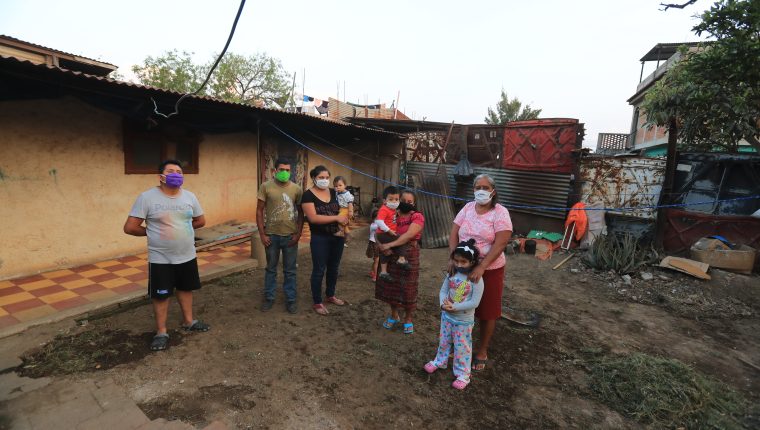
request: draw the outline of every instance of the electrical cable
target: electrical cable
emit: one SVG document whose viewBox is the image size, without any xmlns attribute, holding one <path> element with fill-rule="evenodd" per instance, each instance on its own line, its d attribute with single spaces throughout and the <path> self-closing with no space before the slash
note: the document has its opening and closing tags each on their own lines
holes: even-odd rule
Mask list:
<svg viewBox="0 0 760 430">
<path fill-rule="evenodd" d="M 326 144 L 327 144 L 354 156 L 356 156 L 374 163 L 378 160 L 377 159 L 373 159 L 356 152 L 354 152 L 339 146 L 313 133 L 306 130 L 300 129 L 305 133 Z"/>
<path fill-rule="evenodd" d="M 576 210 L 595 211 L 599 210 L 611 212 L 626 212 L 647 209 L 674 208 L 712 204 L 727 202 L 760 199 L 760 195 L 752 195 L 754 196 L 741 197 L 729 199 L 703 201 L 697 202 L 662 205 L 656 205 L 633 207 L 609 208 L 596 208 L 586 207 L 581 209 L 575 208 L 523 205 L 501 204 L 509 209 L 525 209 L 551 211 L 567 211 Z M 268 124 L 283 135 L 307 150 L 316 154 L 335 164 L 354 172 L 379 182 L 384 183 L 404 189 L 408 189 L 408 187 L 380 178 L 374 176 L 344 164 L 338 161 L 322 152 L 308 146 L 284 131 L 273 123 L 267 121 Z M 472 200 L 440 194 L 416 188 L 415 191 L 419 193 L 435 197 L 458 201 L 468 202 Z"/>
<path fill-rule="evenodd" d="M 210 69 L 204 81 L 196 91 L 192 93 L 186 93 L 181 96 L 175 104 L 174 108 L 174 112 L 168 114 L 164 114 L 158 111 L 158 107 L 156 101 L 151 97 L 154 107 L 154 113 L 165 118 L 169 118 L 175 115 L 179 114 L 179 105 L 185 98 L 191 95 L 197 95 L 201 92 L 208 82 L 219 63 L 225 54 L 230 44 L 236 30 L 236 27 L 243 10 L 246 0 L 241 0 L 241 2 L 228 37 L 223 49 Z"/>
</svg>

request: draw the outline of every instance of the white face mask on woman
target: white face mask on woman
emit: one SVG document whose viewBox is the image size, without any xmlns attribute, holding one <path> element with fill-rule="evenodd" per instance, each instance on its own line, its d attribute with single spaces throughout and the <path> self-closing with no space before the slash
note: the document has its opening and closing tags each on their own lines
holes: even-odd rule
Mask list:
<svg viewBox="0 0 760 430">
<path fill-rule="evenodd" d="M 485 205 L 489 203 L 491 201 L 492 197 L 492 192 L 486 191 L 488 190 L 478 190 L 474 191 L 474 196 L 475 202 L 479 205 Z"/>
<path fill-rule="evenodd" d="M 318 188 L 323 189 L 323 190 L 328 188 L 329 186 L 329 179 L 316 179 L 315 182 L 315 184 Z"/>
</svg>

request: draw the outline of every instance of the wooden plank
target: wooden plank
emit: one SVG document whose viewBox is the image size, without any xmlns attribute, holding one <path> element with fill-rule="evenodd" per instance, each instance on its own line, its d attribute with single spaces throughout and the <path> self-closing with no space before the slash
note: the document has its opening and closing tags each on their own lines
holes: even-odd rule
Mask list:
<svg viewBox="0 0 760 430">
<path fill-rule="evenodd" d="M 230 237 L 224 238 L 226 239 L 219 240 L 196 247 L 196 251 L 205 249 L 214 246 L 230 242 L 236 241 L 242 239 L 251 237 L 251 232 L 241 235 Z"/>
<path fill-rule="evenodd" d="M 555 270 L 562 266 L 565 263 L 574 257 L 575 257 L 576 254 L 573 253 L 564 259 L 559 263 L 552 268 L 552 270 Z"/>
<path fill-rule="evenodd" d="M 668 256 L 663 259 L 659 266 L 679 271 L 701 279 L 710 280 L 711 276 L 706 273 L 709 268 L 708 264 L 684 258 L 674 257 Z"/>
</svg>

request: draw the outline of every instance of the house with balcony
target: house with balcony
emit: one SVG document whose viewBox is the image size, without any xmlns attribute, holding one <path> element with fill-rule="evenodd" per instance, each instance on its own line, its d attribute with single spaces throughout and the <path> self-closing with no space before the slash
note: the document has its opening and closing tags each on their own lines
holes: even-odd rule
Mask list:
<svg viewBox="0 0 760 430">
<path fill-rule="evenodd" d="M 604 155 L 613 155 L 621 153 L 634 153 L 651 157 L 664 157 L 667 152 L 668 132 L 667 127 L 648 125 L 645 113 L 640 109 L 650 88 L 670 70 L 681 59 L 682 55 L 679 51 L 680 46 L 686 46 L 690 52 L 698 50 L 706 42 L 688 42 L 684 43 L 658 43 L 653 47 L 640 59 L 641 63 L 640 81 L 634 94 L 626 101 L 633 107 L 633 111 L 630 133 L 600 133 L 598 137 L 596 153 Z M 747 142 L 741 141 L 739 145 L 739 152 L 752 153 L 756 152 Z M 655 69 L 645 77 L 644 70 Z"/>
<path fill-rule="evenodd" d="M 687 46 L 690 51 L 699 49 L 697 41 L 687 43 L 658 43 L 640 59 L 641 63 L 640 81 L 634 94 L 626 101 L 634 108 L 629 136 L 627 140 L 627 150 L 638 152 L 646 156 L 665 156 L 667 149 L 668 134 L 667 127 L 661 126 L 647 126 L 647 118 L 640 108 L 649 89 L 660 79 L 680 60 L 682 55 L 679 51 L 680 46 Z M 644 72 L 649 65 L 655 62 L 654 71 L 645 77 Z"/>
</svg>

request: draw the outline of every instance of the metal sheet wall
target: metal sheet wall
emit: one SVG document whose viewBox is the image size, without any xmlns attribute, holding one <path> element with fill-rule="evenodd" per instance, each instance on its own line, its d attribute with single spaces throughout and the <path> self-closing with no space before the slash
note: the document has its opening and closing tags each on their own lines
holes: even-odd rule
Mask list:
<svg viewBox="0 0 760 430">
<path fill-rule="evenodd" d="M 580 172 L 582 184 L 582 201 L 587 204 L 600 203 L 605 207 L 613 208 L 630 207 L 656 206 L 659 199 L 665 172 L 665 160 L 660 159 L 632 157 L 617 158 L 605 157 L 584 158 L 581 163 Z M 649 219 L 656 219 L 656 209 L 641 209 L 624 213 L 630 216 Z"/>
<path fill-rule="evenodd" d="M 543 209 L 527 209 L 509 208 L 514 205 L 529 206 L 558 207 L 562 208 L 567 207 L 571 184 L 570 175 L 562 174 L 475 167 L 475 176 L 484 173 L 491 175 L 496 182 L 496 188 L 499 195 L 500 202 L 513 211 L 528 213 L 555 219 L 564 219 L 566 214 L 564 211 L 555 211 Z M 439 165 L 431 163 L 407 162 L 407 174 L 435 175 Z M 444 165 L 448 177 L 450 190 L 457 190 L 456 182 L 453 175 L 454 165 Z M 456 197 L 469 201 L 473 199 L 471 187 L 466 187 L 454 193 Z"/>
<path fill-rule="evenodd" d="M 452 222 L 455 216 L 452 201 L 446 198 L 420 194 L 417 197 L 417 207 L 425 217 L 425 224 L 420 244 L 424 248 L 438 248 L 447 247 L 451 229 Z M 443 173 L 438 176 L 434 170 L 430 173 L 415 173 L 407 174 L 410 186 L 423 189 L 430 192 L 442 195 L 449 195 L 449 186 L 446 182 L 449 175 Z"/>
</svg>

